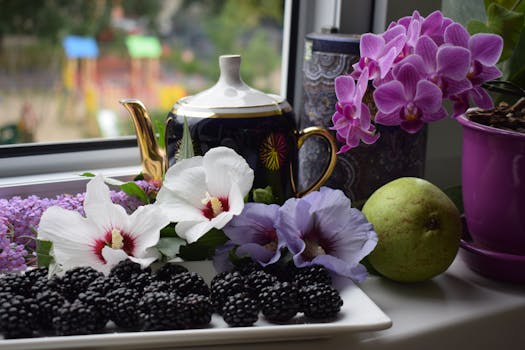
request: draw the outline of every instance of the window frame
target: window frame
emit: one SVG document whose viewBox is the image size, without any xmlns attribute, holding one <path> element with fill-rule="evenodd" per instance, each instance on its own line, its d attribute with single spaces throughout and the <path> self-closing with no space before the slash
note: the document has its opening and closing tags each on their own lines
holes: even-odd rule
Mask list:
<svg viewBox="0 0 525 350">
<path fill-rule="evenodd" d="M 140 171 L 140 157 L 135 137 L 124 137 L 117 140 L 90 140 L 75 142 L 20 145 L 6 147 L 0 145 L 0 198 L 11 194 L 38 193 L 45 188 L 36 184 L 55 183 L 45 191 L 65 192 L 74 176 L 78 184 L 79 174 L 85 171 L 100 172 L 108 176 L 120 176 L 128 179 Z M 345 33 L 382 32 L 390 21 L 397 19 L 404 9 L 426 7 L 427 10 L 440 7 L 440 0 L 431 0 L 423 5 L 419 0 L 371 0 L 367 2 L 360 0 L 285 0 L 281 93 L 292 105 L 295 111 L 300 111 L 302 103 L 302 70 L 304 50 L 303 38 L 310 32 L 318 31 L 324 26 L 337 26 Z M 442 187 L 456 185 L 461 182 L 461 129 L 451 120 L 429 125 L 429 137 L 427 145 L 426 178 Z"/>
<path fill-rule="evenodd" d="M 22 183 L 32 182 L 31 177 L 48 174 L 53 178 L 53 174 L 62 173 L 68 174 L 72 172 L 79 173 L 96 169 L 100 170 L 126 166 L 140 165 L 140 157 L 135 136 L 125 136 L 120 138 L 108 139 L 92 139 L 61 142 L 50 142 L 0 146 L 0 187 L 11 185 L 19 178 Z M 302 66 L 301 48 L 302 44 L 301 38 L 307 30 L 312 30 L 313 22 L 309 16 L 303 16 L 317 6 L 326 7 L 327 2 L 331 7 L 328 11 L 334 11 L 333 6 L 338 5 L 338 1 L 315 0 L 313 1 L 285 0 L 285 8 L 283 30 L 283 45 L 281 89 L 281 93 L 293 106 L 300 82 L 300 70 L 292 68 Z M 322 22 L 323 18 L 316 21 Z"/>
</svg>

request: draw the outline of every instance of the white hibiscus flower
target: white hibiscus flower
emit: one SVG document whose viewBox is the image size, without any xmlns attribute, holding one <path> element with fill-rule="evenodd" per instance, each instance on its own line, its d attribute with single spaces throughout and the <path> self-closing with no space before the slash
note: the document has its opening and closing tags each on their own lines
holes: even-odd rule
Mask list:
<svg viewBox="0 0 525 350">
<path fill-rule="evenodd" d="M 177 222 L 175 229 L 178 235 L 185 239 L 190 243 L 197 240 L 212 228 L 222 229 L 234 216 L 240 214 L 244 206 L 244 198 L 249 192 L 252 186 L 254 178 L 254 173 L 245 160 L 232 149 L 224 147 L 218 147 L 210 150 L 203 156 L 197 156 L 178 162 L 167 171 L 162 187 L 158 193 L 156 205 L 159 205 L 172 222 Z"/>
<path fill-rule="evenodd" d="M 48 208 L 43 214 L 39 224 L 37 239 L 52 241 L 53 245 L 53 254 L 56 262 L 65 270 L 80 266 L 90 266 L 106 274 L 120 261 L 128 258 L 146 267 L 159 257 L 159 253 L 153 247 L 158 243 L 160 236 L 160 230 L 168 224 L 169 220 L 158 207 L 151 205 L 140 206 L 133 214 L 128 215 L 123 207 L 111 202 L 109 189 L 102 176 L 97 176 L 88 183 L 84 204 L 85 217 L 75 211 L 68 210 L 55 206 Z"/>
</svg>

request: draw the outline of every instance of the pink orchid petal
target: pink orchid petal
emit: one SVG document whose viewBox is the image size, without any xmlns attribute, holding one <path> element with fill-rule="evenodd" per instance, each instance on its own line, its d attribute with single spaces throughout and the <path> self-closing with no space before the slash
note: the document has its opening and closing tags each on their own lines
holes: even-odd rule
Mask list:
<svg viewBox="0 0 525 350">
<path fill-rule="evenodd" d="M 451 44 L 462 47 L 467 48 L 470 35 L 462 25 L 458 23 L 451 23 L 446 29 L 444 34 L 445 42 Z"/>
<path fill-rule="evenodd" d="M 379 66 L 380 73 L 379 77 L 382 79 L 384 78 L 392 67 L 394 61 L 398 54 L 398 52 L 395 47 L 393 47 L 383 56 L 382 56 L 378 62 Z"/>
<path fill-rule="evenodd" d="M 472 53 L 472 57 L 484 65 L 489 66 L 495 65 L 498 61 L 501 55 L 503 47 L 503 39 L 499 35 L 493 34 L 479 33 L 472 36 L 468 42 L 468 46 Z"/>
<path fill-rule="evenodd" d="M 389 29 L 382 34 L 382 35 L 384 39 L 387 44 L 395 38 L 397 39 L 400 35 L 405 36 L 406 34 L 406 28 L 401 25 L 396 24 L 392 22 L 392 26 L 388 28 Z"/>
<path fill-rule="evenodd" d="M 376 89 L 373 95 L 374 100 L 379 110 L 384 113 L 391 113 L 403 107 L 405 103 L 405 99 L 404 88 L 402 83 L 396 80 L 395 80 L 382 85 Z"/>
<path fill-rule="evenodd" d="M 364 95 L 365 94 L 368 87 L 369 73 L 368 68 L 365 68 L 362 72 L 362 73 L 357 82 L 355 95 L 353 101 L 354 105 L 358 106 L 361 102 Z"/>
<path fill-rule="evenodd" d="M 396 77 L 398 81 L 402 84 L 405 94 L 405 101 L 409 101 L 413 99 L 416 93 L 417 84 L 422 79 L 418 71 L 413 65 L 409 63 L 404 63 L 400 68 Z"/>
<path fill-rule="evenodd" d="M 441 12 L 442 11 L 437 10 L 428 15 L 422 22 L 421 30 L 421 34 L 432 35 L 438 34 L 441 28 L 443 20 L 443 16 Z"/>
<path fill-rule="evenodd" d="M 471 92 L 472 97 L 477 106 L 483 109 L 490 109 L 494 107 L 493 102 L 491 97 L 483 88 L 479 87 L 475 87 Z"/>
<path fill-rule="evenodd" d="M 382 54 L 385 44 L 384 39 L 379 35 L 368 33 L 361 36 L 360 43 L 360 54 L 362 58 L 367 57 L 371 58 L 376 59 Z"/>
<path fill-rule="evenodd" d="M 416 44 L 415 52 L 418 56 L 413 57 L 421 57 L 424 63 L 434 71 L 436 70 L 437 63 L 436 62 L 436 56 L 438 49 L 438 47 L 434 41 L 430 37 L 426 36 L 421 36 Z M 410 56 L 409 58 L 414 56 Z"/>
<path fill-rule="evenodd" d="M 338 101 L 345 103 L 352 102 L 355 91 L 355 85 L 354 78 L 345 74 L 344 76 L 340 76 L 335 79 L 335 90 Z"/>
<path fill-rule="evenodd" d="M 437 71 L 444 76 L 456 80 L 460 80 L 465 78 L 470 67 L 471 57 L 470 50 L 461 47 L 441 46 L 437 52 Z"/>
<path fill-rule="evenodd" d="M 414 100 L 414 102 L 423 113 L 426 114 L 437 112 L 441 106 L 442 102 L 442 93 L 439 87 L 429 81 L 425 80 L 420 80 L 417 84 L 417 88 Z"/>
<path fill-rule="evenodd" d="M 444 98 L 449 98 L 452 96 L 458 95 L 462 93 L 471 89 L 472 89 L 472 84 L 469 79 L 464 78 L 466 79 L 458 80 L 458 81 L 450 79 L 444 79 L 445 84 L 445 88 L 443 92 Z"/>
<path fill-rule="evenodd" d="M 384 113 L 380 111 L 377 112 L 374 121 L 378 124 L 380 124 L 390 126 L 395 126 L 400 125 L 401 121 L 402 121 L 400 117 L 399 109 L 389 113 Z"/>
<path fill-rule="evenodd" d="M 446 111 L 443 107 L 440 107 L 437 112 L 427 114 L 423 114 L 423 117 L 422 115 L 421 120 L 427 123 L 429 122 L 433 122 L 438 121 L 447 117 L 448 115 Z"/>
<path fill-rule="evenodd" d="M 482 66 L 482 70 L 481 71 L 476 77 L 472 79 L 472 84 L 476 85 L 480 85 L 487 81 L 489 81 L 498 78 L 502 76 L 502 73 L 497 67 L 493 66 Z"/>
<path fill-rule="evenodd" d="M 360 121 L 360 125 L 361 129 L 366 130 L 370 129 L 371 123 L 371 115 L 368 106 L 362 102 L 361 107 L 361 114 L 359 119 Z"/>
</svg>

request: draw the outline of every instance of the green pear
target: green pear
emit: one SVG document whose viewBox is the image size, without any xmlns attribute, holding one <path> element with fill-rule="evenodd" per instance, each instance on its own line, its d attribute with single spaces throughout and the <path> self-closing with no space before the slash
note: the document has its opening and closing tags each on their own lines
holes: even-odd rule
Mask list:
<svg viewBox="0 0 525 350">
<path fill-rule="evenodd" d="M 423 179 L 411 177 L 404 177 L 392 181 L 378 189 L 372 194 L 363 207 L 362 212 L 373 225 L 379 239 L 376 248 L 368 257 L 369 263 L 382 275 L 393 280 L 403 282 L 414 282 L 427 280 L 445 271 L 453 261 L 458 251 L 462 226 L 458 209 L 445 193 L 433 184 Z"/>
</svg>

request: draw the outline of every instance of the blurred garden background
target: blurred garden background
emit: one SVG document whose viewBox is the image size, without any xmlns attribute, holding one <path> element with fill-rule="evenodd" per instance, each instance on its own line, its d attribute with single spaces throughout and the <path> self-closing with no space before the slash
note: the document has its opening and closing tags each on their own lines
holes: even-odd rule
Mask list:
<svg viewBox="0 0 525 350">
<path fill-rule="evenodd" d="M 51 142 L 89 138 L 114 137 L 134 134 L 132 123 L 124 109 L 118 102 L 121 98 L 132 97 L 142 99 L 155 119 L 163 120 L 174 103 L 183 96 L 194 94 L 213 85 L 218 77 L 218 56 L 224 54 L 241 54 L 243 61 L 241 68 L 243 79 L 252 86 L 266 92 L 279 93 L 280 83 L 284 0 L 0 0 L 0 144 L 36 142 Z"/>
</svg>

